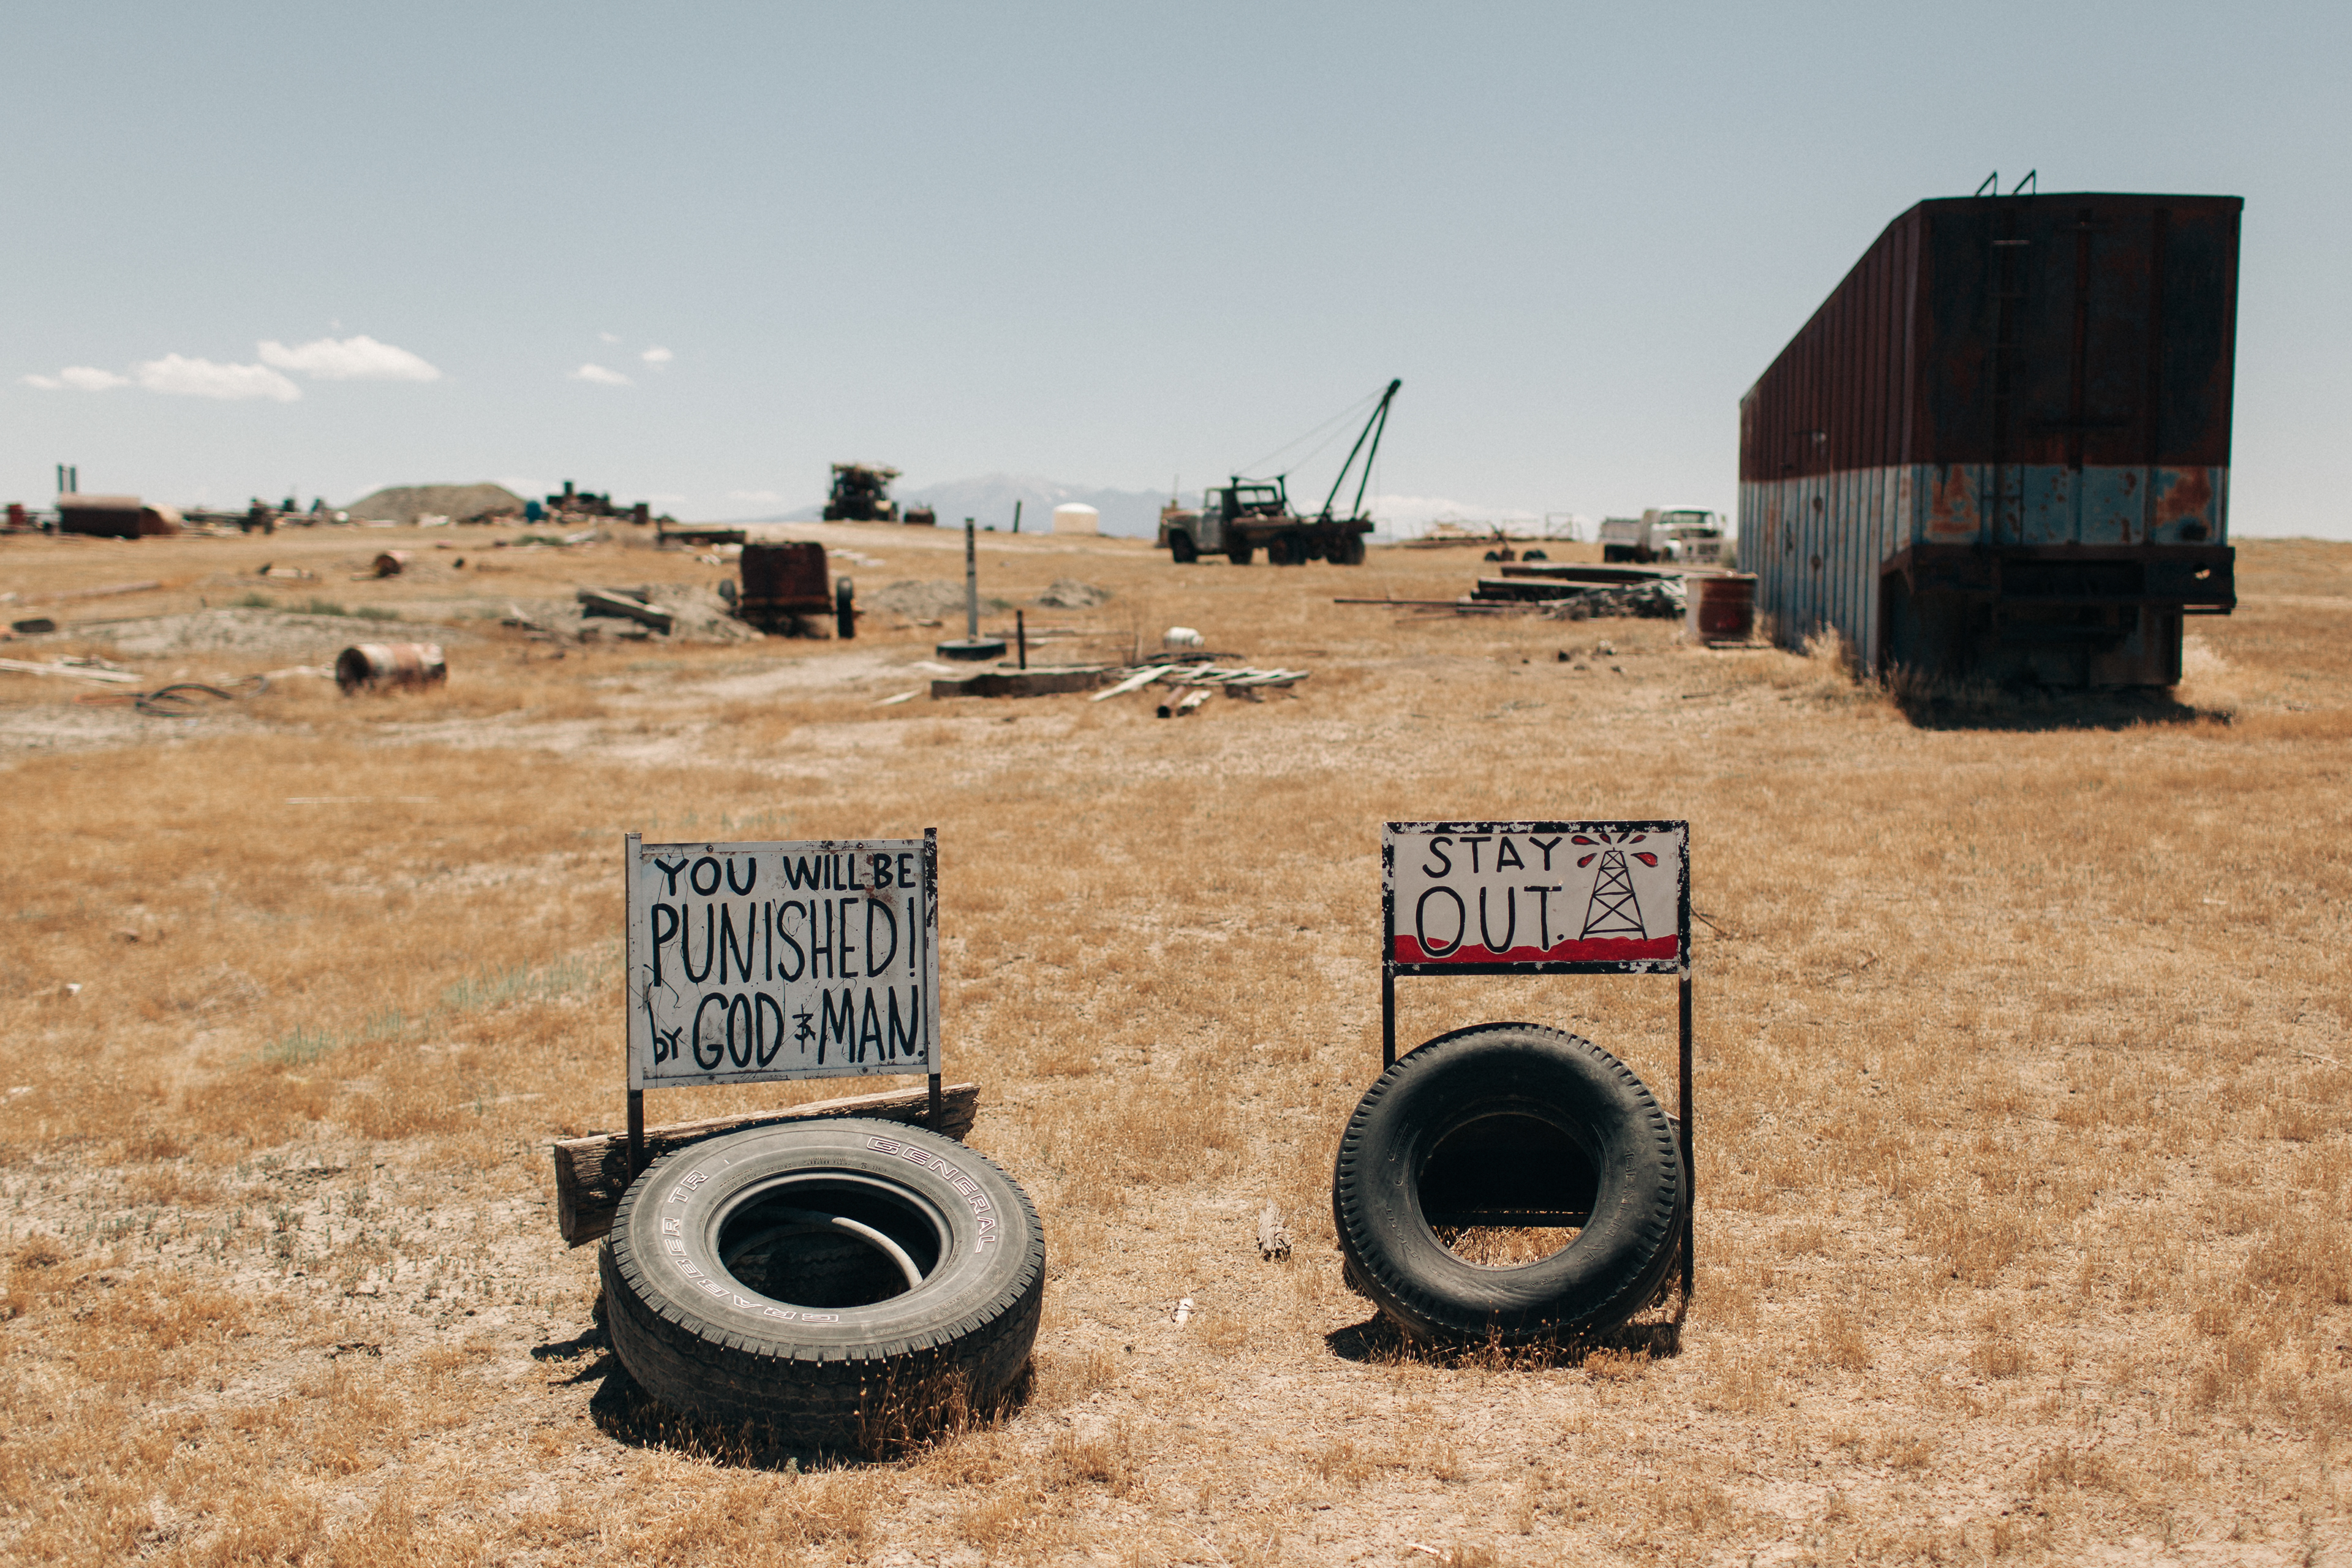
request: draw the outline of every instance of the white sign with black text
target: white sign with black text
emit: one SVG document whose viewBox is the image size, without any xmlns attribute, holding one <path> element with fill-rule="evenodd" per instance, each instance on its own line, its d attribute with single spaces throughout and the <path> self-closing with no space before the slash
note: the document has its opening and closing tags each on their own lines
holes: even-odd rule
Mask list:
<svg viewBox="0 0 2352 1568">
<path fill-rule="evenodd" d="M 923 838 L 757 843 L 646 844 L 630 836 L 627 858 L 628 1086 L 630 1089 L 841 1076 L 938 1073 L 940 1037 L 935 841 Z"/>
<path fill-rule="evenodd" d="M 1387 961 L 1401 970 L 1427 973 L 1463 968 L 1671 973 L 1688 964 L 1688 826 L 1681 821 L 1465 821 L 1387 824 L 1382 839 Z"/>
</svg>

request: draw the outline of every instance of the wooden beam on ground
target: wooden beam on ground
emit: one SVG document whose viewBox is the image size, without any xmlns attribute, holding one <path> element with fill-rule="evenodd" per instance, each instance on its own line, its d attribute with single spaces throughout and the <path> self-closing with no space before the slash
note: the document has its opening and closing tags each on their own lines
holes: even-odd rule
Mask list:
<svg viewBox="0 0 2352 1568">
<path fill-rule="evenodd" d="M 627 1136 L 624 1133 L 601 1132 L 553 1142 L 558 1227 L 565 1242 L 575 1247 L 595 1241 L 607 1234 L 617 1205 L 629 1184 Z M 644 1145 L 649 1161 L 706 1138 L 757 1126 L 804 1121 L 857 1117 L 929 1126 L 928 1084 L 910 1089 L 819 1101 L 779 1110 L 750 1112 L 646 1128 Z M 979 1085 L 968 1082 L 942 1087 L 940 1121 L 932 1130 L 960 1141 L 968 1133 L 977 1113 Z"/>
<path fill-rule="evenodd" d="M 667 635 L 673 629 L 675 617 L 670 611 L 627 595 L 608 591 L 583 587 L 577 590 L 575 597 L 588 614 L 630 618 Z"/>
<path fill-rule="evenodd" d="M 1093 694 L 1088 700 L 1099 701 L 1139 689 L 1180 667 L 1174 664 L 1159 664 L 1137 669 L 1114 685 Z"/>
<path fill-rule="evenodd" d="M 931 684 L 929 695 L 935 700 L 963 697 L 995 698 L 1021 698 L 1094 689 L 1110 679 L 1112 672 L 1108 667 L 1076 667 L 1061 668 L 1043 668 L 1023 671 L 984 672 L 967 677 L 937 679 Z"/>
</svg>

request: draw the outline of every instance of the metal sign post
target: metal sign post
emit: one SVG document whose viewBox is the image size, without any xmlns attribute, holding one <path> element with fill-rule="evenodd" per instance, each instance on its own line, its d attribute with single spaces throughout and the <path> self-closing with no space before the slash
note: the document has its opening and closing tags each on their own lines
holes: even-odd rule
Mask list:
<svg viewBox="0 0 2352 1568">
<path fill-rule="evenodd" d="M 1694 1207 L 1685 1212 L 1681 1267 L 1685 1300 L 1694 1286 L 1695 1202 L 1692 984 L 1689 882 L 1689 828 L 1686 821 L 1522 822 L 1391 822 L 1383 827 L 1381 1017 L 1384 1069 L 1396 1062 L 1395 982 L 1399 975 L 1569 973 L 1675 974 L 1679 992 L 1678 1138 Z"/>
<path fill-rule="evenodd" d="M 866 1075 L 927 1074 L 932 1124 L 941 1113 L 936 829 L 919 839 L 645 845 L 635 832 L 625 835 L 628 1158 L 632 1180 L 645 1164 L 644 1091 L 648 1089 Z"/>
</svg>

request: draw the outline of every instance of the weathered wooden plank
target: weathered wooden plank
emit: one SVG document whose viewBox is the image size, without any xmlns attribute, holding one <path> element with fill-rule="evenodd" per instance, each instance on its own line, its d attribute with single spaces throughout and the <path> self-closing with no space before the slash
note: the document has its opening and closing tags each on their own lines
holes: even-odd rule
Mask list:
<svg viewBox="0 0 2352 1568">
<path fill-rule="evenodd" d="M 1019 671 L 985 672 L 967 677 L 933 679 L 929 693 L 934 700 L 961 697 L 1022 698 L 1093 689 L 1106 682 L 1110 673 L 1107 668 L 1050 668 Z"/>
<path fill-rule="evenodd" d="M 604 1132 L 555 1142 L 551 1147 L 555 1172 L 557 1223 L 563 1238 L 573 1247 L 592 1242 L 605 1235 L 628 1182 L 626 1133 Z M 646 1128 L 645 1138 L 648 1162 L 705 1138 L 765 1124 L 849 1117 L 862 1117 L 929 1126 L 928 1085 L 905 1089 L 830 1100 L 782 1109 L 743 1113 Z M 977 1117 L 978 1084 L 968 1082 L 942 1087 L 941 1117 L 934 1131 L 961 1141 Z"/>
<path fill-rule="evenodd" d="M 630 618 L 667 635 L 673 629 L 675 617 L 669 610 L 616 592 L 583 587 L 576 591 L 575 597 L 586 614 Z"/>
<path fill-rule="evenodd" d="M 1099 701 L 1139 689 L 1180 667 L 1172 664 L 1160 664 L 1136 670 L 1116 684 L 1095 693 L 1088 699 L 1092 701 Z"/>
</svg>

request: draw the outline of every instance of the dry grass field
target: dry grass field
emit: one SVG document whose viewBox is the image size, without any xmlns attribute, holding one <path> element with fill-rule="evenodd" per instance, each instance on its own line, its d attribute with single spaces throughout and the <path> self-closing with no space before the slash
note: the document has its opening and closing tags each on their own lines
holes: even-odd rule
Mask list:
<svg viewBox="0 0 2352 1568">
<path fill-rule="evenodd" d="M 152 686 L 313 665 L 414 619 L 442 628 L 446 690 L 347 699 L 307 675 L 176 718 L 144 714 L 78 682 L 0 673 L 0 779 L 10 830 L 0 978 L 0 1558 L 21 1563 L 2352 1563 L 2352 545 L 2243 545 L 2238 615 L 2198 622 L 2177 700 L 2042 700 L 1964 692 L 1904 708 L 1822 656 L 1688 649 L 1660 622 L 1432 618 L 1329 602 L 1350 592 L 1452 597 L 1476 552 L 1380 551 L 1367 568 L 1174 567 L 1134 542 L 988 538 L 986 587 L 1019 604 L 1066 576 L 1115 591 L 1093 611 L 1029 610 L 1041 648 L 1114 654 L 1181 622 L 1221 648 L 1313 671 L 1297 691 L 1158 721 L 1147 698 L 879 702 L 926 685 L 929 629 L 877 611 L 855 641 L 548 646 L 497 624 L 509 602 L 567 600 L 572 584 L 716 583 L 719 566 L 635 546 L 491 549 L 489 535 L 320 530 L 237 540 L 0 541 L 0 588 L 68 625 L 7 655 L 112 654 Z M 898 834 L 941 835 L 948 1069 L 983 1085 L 974 1142 L 1023 1180 L 1046 1220 L 1051 1281 L 1033 1390 L 1006 1417 L 874 1462 L 807 1463 L 671 1422 L 634 1396 L 593 1323 L 594 1259 L 554 1234 L 549 1140 L 620 1124 L 619 838 Z M 1697 910 L 1699 1287 L 1681 1326 L 1558 1357 L 1414 1356 L 1341 1285 L 1328 1208 L 1330 1158 L 1345 1116 L 1378 1068 L 1378 825 L 1389 817 L 1688 816 Z M 1406 981 L 1401 1037 L 1517 1017 L 1579 1030 L 1672 1091 L 1670 980 Z M 887 582 L 960 576 L 960 538 L 846 525 L 823 530 L 868 601 Z M 856 1083 L 671 1094 L 656 1121 L 856 1090 Z M 1299 1237 L 1287 1262 L 1262 1261 L 1252 1235 L 1271 1200 Z M 416 552 L 402 578 L 354 579 L 387 539 Z M 160 617 L 237 606 L 252 635 Z M 45 595 L 152 578 L 142 594 L 44 603 Z"/>
</svg>

